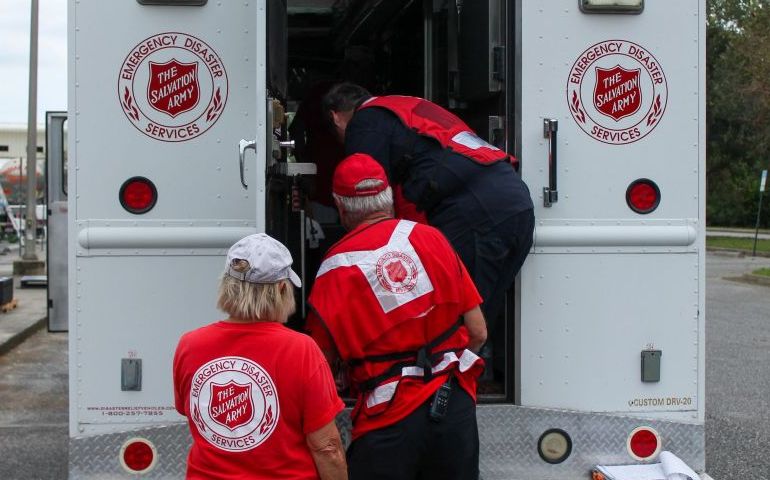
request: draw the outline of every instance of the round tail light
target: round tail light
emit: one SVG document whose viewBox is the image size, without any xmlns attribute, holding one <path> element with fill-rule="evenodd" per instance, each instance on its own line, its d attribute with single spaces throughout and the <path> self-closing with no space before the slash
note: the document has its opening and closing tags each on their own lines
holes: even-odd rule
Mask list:
<svg viewBox="0 0 770 480">
<path fill-rule="evenodd" d="M 628 186 L 626 193 L 626 200 L 629 207 L 635 212 L 641 214 L 648 214 L 655 210 L 659 205 L 661 196 L 660 191 L 656 183 L 648 179 L 637 179 Z"/>
<path fill-rule="evenodd" d="M 635 459 L 641 461 L 652 459 L 657 456 L 661 449 L 661 440 L 657 431 L 650 427 L 643 426 L 633 430 L 629 436 L 627 442 L 627 448 L 631 456 Z"/>
<path fill-rule="evenodd" d="M 125 442 L 122 447 L 119 456 L 121 464 L 129 473 L 136 474 L 146 473 L 154 467 L 157 459 L 157 453 L 155 447 L 149 440 L 142 438 L 132 438 Z"/>
<path fill-rule="evenodd" d="M 157 199 L 157 190 L 153 182 L 144 177 L 137 176 L 130 178 L 123 183 L 120 189 L 119 198 L 121 205 L 129 212 L 135 214 L 142 214 L 148 212 L 155 206 Z"/>
</svg>

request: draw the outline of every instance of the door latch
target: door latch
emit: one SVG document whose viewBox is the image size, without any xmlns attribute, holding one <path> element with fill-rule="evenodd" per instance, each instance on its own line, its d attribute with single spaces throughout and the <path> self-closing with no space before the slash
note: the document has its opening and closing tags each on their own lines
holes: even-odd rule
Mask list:
<svg viewBox="0 0 770 480">
<path fill-rule="evenodd" d="M 543 126 L 544 138 L 549 139 L 549 153 L 548 157 L 549 175 L 549 186 L 543 188 L 543 193 L 544 207 L 550 207 L 558 201 L 557 178 L 557 142 L 558 120 L 554 119 L 543 119 Z"/>
</svg>

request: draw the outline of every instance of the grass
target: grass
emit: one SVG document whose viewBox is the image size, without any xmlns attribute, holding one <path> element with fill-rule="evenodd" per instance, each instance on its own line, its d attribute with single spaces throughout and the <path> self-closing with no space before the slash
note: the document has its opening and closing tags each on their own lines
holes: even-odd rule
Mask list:
<svg viewBox="0 0 770 480">
<path fill-rule="evenodd" d="M 753 248 L 754 239 L 752 238 L 724 237 L 714 236 L 710 236 L 706 238 L 706 243 L 707 247 L 725 248 L 728 249 L 741 250 L 751 252 Z M 770 253 L 770 240 L 758 239 L 756 248 L 757 252 L 766 252 Z"/>
<path fill-rule="evenodd" d="M 755 275 L 758 275 L 763 276 L 770 277 L 770 268 L 762 268 L 751 272 Z"/>
</svg>

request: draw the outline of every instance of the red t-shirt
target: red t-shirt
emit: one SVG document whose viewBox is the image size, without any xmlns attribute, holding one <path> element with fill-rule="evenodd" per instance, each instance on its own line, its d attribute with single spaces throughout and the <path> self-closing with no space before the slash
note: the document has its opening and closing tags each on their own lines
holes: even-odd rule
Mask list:
<svg viewBox="0 0 770 480">
<path fill-rule="evenodd" d="M 421 323 L 405 322 L 386 331 L 379 332 L 375 341 L 366 345 L 366 355 L 380 355 L 385 353 L 414 350 L 424 344 L 415 342 L 415 330 L 424 328 L 430 331 L 429 339 L 439 335 L 462 314 L 481 304 L 481 298 L 465 267 L 446 239 L 433 227 L 417 224 L 408 239 L 418 245 L 423 263 L 427 266 L 431 257 L 450 267 L 426 272 L 435 286 L 450 286 L 457 289 L 458 303 L 432 308 L 425 314 L 420 316 Z M 398 385 L 395 395 L 383 412 L 369 415 L 363 405 L 366 399 L 359 395 L 356 408 L 352 435 L 354 439 L 370 431 L 391 425 L 406 417 L 430 397 L 447 378 L 438 376 L 426 383 L 422 378 L 403 377 Z M 381 247 L 393 231 L 392 222 L 382 222 L 381 224 L 360 226 L 352 231 L 337 245 L 337 249 L 359 253 Z M 335 343 L 346 339 L 333 339 L 327 327 L 312 309 L 306 323 L 306 328 L 322 349 L 332 351 L 349 350 L 350 345 L 342 345 Z M 358 283 L 341 283 L 352 278 L 341 272 L 334 280 L 339 286 L 340 295 L 363 299 L 368 288 L 363 279 Z M 454 374 L 461 388 L 475 399 L 477 378 L 482 369 L 480 360 L 477 366 L 463 372 L 455 370 Z M 465 327 L 461 326 L 454 335 L 432 350 L 437 353 L 446 349 L 448 345 L 467 345 L 469 337 Z M 335 302 L 336 307 L 348 322 L 356 322 L 368 316 L 350 315 L 351 302 Z M 372 314 L 380 307 L 372 301 Z M 311 305 L 315 297 L 311 292 Z M 342 353 L 342 360 L 349 360 Z M 319 284 L 317 280 L 313 293 Z"/>
<path fill-rule="evenodd" d="M 316 467 L 306 443 L 306 436 L 331 422 L 345 406 L 338 396 L 326 359 L 312 339 L 275 322 L 235 323 L 222 321 L 186 333 L 180 340 L 175 354 L 173 369 L 176 410 L 187 417 L 194 442 L 188 457 L 187 479 L 319 479 Z"/>
</svg>

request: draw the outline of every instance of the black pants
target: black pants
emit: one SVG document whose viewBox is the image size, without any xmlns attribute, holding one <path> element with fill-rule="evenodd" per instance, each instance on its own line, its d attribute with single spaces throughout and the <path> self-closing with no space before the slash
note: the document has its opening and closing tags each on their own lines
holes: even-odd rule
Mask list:
<svg viewBox="0 0 770 480">
<path fill-rule="evenodd" d="M 347 450 L 349 480 L 478 480 L 479 444 L 475 404 L 471 397 L 454 382 L 446 417 L 441 422 L 434 422 L 429 417 L 430 399 L 407 417 L 393 425 L 367 433 L 353 442 Z"/>
<path fill-rule="evenodd" d="M 506 292 L 512 285 L 518 272 L 523 264 L 533 243 L 534 217 L 533 210 L 526 210 L 513 216 L 494 227 L 482 231 L 470 228 L 459 232 L 443 232 L 462 259 L 483 299 L 482 310 L 487 321 L 490 339 L 497 329 L 499 313 L 503 305 Z"/>
</svg>

